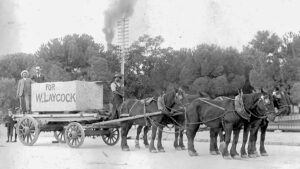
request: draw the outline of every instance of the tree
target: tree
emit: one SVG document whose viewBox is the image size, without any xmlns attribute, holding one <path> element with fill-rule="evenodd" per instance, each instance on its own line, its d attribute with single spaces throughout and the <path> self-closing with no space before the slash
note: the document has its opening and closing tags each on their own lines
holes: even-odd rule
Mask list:
<svg viewBox="0 0 300 169">
<path fill-rule="evenodd" d="M 105 53 L 104 52 L 104 46 L 101 44 L 95 43 L 93 37 L 85 34 L 80 35 L 76 34 L 71 35 L 67 35 L 62 38 L 58 38 L 51 40 L 47 43 L 42 45 L 36 53 L 38 60 L 44 60 L 37 62 L 42 62 L 46 64 L 54 64 L 62 69 L 58 70 L 64 74 L 66 79 L 58 79 L 62 80 L 79 79 L 87 75 L 88 68 L 90 67 L 90 61 L 89 63 L 90 58 L 95 57 L 104 57 Z M 44 65 L 46 68 L 50 66 Z"/>
<path fill-rule="evenodd" d="M 17 53 L 15 54 L 11 54 L 3 56 L 0 61 L 0 77 L 12 78 L 16 80 L 20 79 L 21 78 L 20 74 L 22 70 L 26 70 L 25 69 L 29 71 L 34 65 L 34 56 L 30 54 L 21 53 Z"/>
<path fill-rule="evenodd" d="M 253 48 L 260 51 L 265 53 L 268 54 L 273 54 L 277 53 L 279 48 L 281 45 L 281 40 L 278 35 L 277 35 L 274 33 L 271 34 L 269 31 L 258 31 L 253 40 L 251 41 L 250 41 L 249 45 Z"/>
<path fill-rule="evenodd" d="M 7 78 L 1 78 L 0 81 L 0 107 L 5 110 L 9 109 L 7 108 L 11 108 L 13 109 L 19 105 L 18 103 L 19 103 L 16 97 L 16 92 L 17 84 L 15 79 Z"/>
<path fill-rule="evenodd" d="M 291 97 L 294 104 L 298 104 L 299 106 L 300 102 L 300 82 L 298 82 L 294 84 L 291 90 Z"/>
</svg>

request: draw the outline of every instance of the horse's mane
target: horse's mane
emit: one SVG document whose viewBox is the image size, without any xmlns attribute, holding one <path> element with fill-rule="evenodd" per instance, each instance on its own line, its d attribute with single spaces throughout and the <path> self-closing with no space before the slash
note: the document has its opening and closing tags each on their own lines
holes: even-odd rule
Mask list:
<svg viewBox="0 0 300 169">
<path fill-rule="evenodd" d="M 174 105 L 175 101 L 174 101 L 176 93 L 176 92 L 175 88 L 174 90 L 172 90 L 168 92 L 164 95 L 164 103 L 167 108 L 170 108 Z"/>
<path fill-rule="evenodd" d="M 262 94 L 260 93 L 253 93 L 249 94 L 243 94 L 243 102 L 246 109 L 251 109 L 254 107 L 252 107 L 254 104 L 255 103 L 259 100 Z"/>
</svg>

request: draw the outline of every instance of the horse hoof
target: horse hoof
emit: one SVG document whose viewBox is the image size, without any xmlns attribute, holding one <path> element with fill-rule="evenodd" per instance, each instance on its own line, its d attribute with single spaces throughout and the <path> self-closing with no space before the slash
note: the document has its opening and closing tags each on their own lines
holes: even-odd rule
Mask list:
<svg viewBox="0 0 300 169">
<path fill-rule="evenodd" d="M 232 159 L 240 159 L 242 158 L 238 155 L 234 155 L 230 157 L 232 157 Z"/>
<path fill-rule="evenodd" d="M 231 159 L 229 155 L 225 155 L 227 156 L 223 156 L 224 159 L 229 160 Z"/>
<path fill-rule="evenodd" d="M 181 148 L 179 147 L 175 147 L 176 150 L 181 151 Z"/>
<path fill-rule="evenodd" d="M 158 149 L 158 152 L 165 152 L 165 150 L 163 149 Z"/>
<path fill-rule="evenodd" d="M 140 149 L 140 146 L 139 145 L 135 145 L 136 150 L 137 149 Z"/>
<path fill-rule="evenodd" d="M 216 151 L 210 151 L 210 154 L 213 155 L 218 155 Z"/>
<path fill-rule="evenodd" d="M 217 155 L 220 155 L 221 154 L 220 151 L 216 151 Z"/>
<path fill-rule="evenodd" d="M 258 157 L 254 154 L 249 154 L 248 157 L 251 158 L 255 158 Z"/>
<path fill-rule="evenodd" d="M 149 145 L 145 145 L 145 148 L 149 148 Z"/>
<path fill-rule="evenodd" d="M 183 146 L 184 147 L 179 147 L 182 149 L 180 150 L 185 150 L 187 149 Z"/>
<path fill-rule="evenodd" d="M 266 153 L 261 153 L 261 156 L 269 156 L 268 153 L 264 152 Z"/>
<path fill-rule="evenodd" d="M 127 147 L 125 147 L 121 149 L 123 150 L 121 151 L 129 151 L 131 150 Z"/>
<path fill-rule="evenodd" d="M 247 158 L 247 156 L 248 155 L 245 154 L 241 155 L 241 158 Z"/>
<path fill-rule="evenodd" d="M 221 142 L 220 145 L 219 149 L 221 153 L 222 152 L 223 154 L 225 147 L 225 142 Z"/>
<path fill-rule="evenodd" d="M 151 154 L 152 153 L 156 153 L 159 152 L 155 149 L 151 149 L 153 150 L 149 150 Z"/>
<path fill-rule="evenodd" d="M 188 154 L 191 156 L 198 156 L 198 153 L 193 151 L 190 151 L 189 149 Z"/>
</svg>

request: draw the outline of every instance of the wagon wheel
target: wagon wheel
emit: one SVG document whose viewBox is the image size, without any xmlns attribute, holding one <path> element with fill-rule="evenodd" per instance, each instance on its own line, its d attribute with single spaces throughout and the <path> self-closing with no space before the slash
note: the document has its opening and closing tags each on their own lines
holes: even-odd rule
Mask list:
<svg viewBox="0 0 300 169">
<path fill-rule="evenodd" d="M 60 143 L 66 143 L 65 138 L 65 130 L 62 130 L 58 131 L 54 131 L 54 136 L 56 140 Z"/>
<path fill-rule="evenodd" d="M 73 148 L 77 148 L 81 146 L 83 144 L 85 137 L 84 129 L 83 129 L 82 125 L 76 122 L 72 122 L 66 127 L 65 132 L 65 140 L 68 145 Z"/>
<path fill-rule="evenodd" d="M 111 128 L 107 129 L 104 129 L 109 131 L 109 134 L 102 135 L 102 138 L 105 143 L 110 146 L 112 146 L 116 144 L 119 140 L 120 136 L 119 135 L 119 129 L 117 128 Z"/>
<path fill-rule="evenodd" d="M 34 118 L 27 116 L 25 116 L 18 122 L 17 127 L 17 134 L 20 141 L 21 142 L 25 145 L 27 146 L 31 146 L 32 145 L 37 141 L 40 131 L 37 120 L 34 119 Z"/>
</svg>

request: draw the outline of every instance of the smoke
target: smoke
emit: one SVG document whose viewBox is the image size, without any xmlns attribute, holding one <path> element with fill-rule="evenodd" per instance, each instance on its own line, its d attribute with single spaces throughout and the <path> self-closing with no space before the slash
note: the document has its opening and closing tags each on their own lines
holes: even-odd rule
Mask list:
<svg viewBox="0 0 300 169">
<path fill-rule="evenodd" d="M 15 16 L 16 6 L 13 0 L 0 0 L 0 55 L 4 54 L 17 52 L 20 51 L 19 31 L 20 30 L 19 23 L 18 25 L 16 14 Z"/>
<path fill-rule="evenodd" d="M 111 44 L 114 37 L 114 29 L 118 20 L 123 17 L 131 17 L 134 11 L 134 7 L 136 2 L 136 0 L 114 0 L 110 5 L 109 9 L 104 12 L 105 17 L 104 20 L 104 26 L 103 31 L 105 35 L 107 44 L 109 45 Z"/>
</svg>

